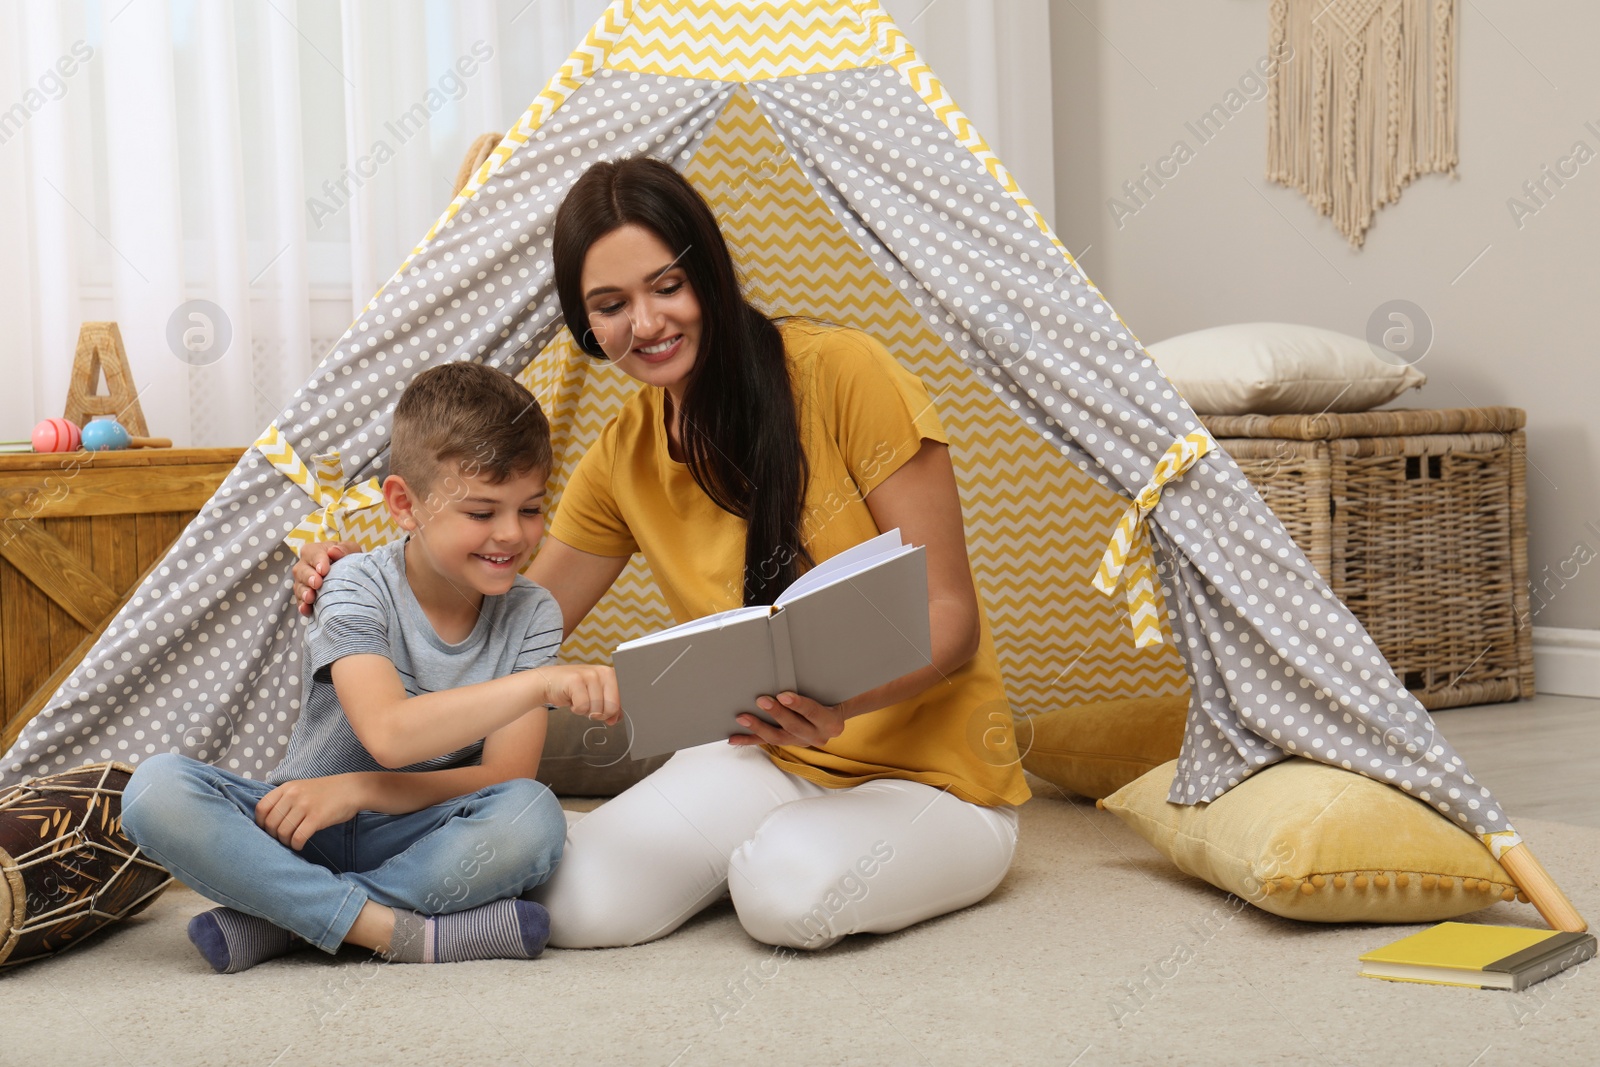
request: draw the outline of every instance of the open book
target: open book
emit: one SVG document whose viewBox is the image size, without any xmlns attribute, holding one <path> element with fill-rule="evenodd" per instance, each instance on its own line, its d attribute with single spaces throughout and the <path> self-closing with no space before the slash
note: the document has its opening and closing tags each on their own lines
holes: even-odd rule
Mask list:
<svg viewBox="0 0 1600 1067">
<path fill-rule="evenodd" d="M 797 579 L 769 606 L 751 606 L 718 613 L 620 644 L 612 654 L 623 707 L 631 727 L 630 756 L 637 759 L 747 733 L 734 718 L 747 712 L 770 722 L 755 700 L 790 690 L 826 704 L 838 703 L 932 663 L 925 549 L 903 544 L 897 528 L 833 556 Z"/>
</svg>

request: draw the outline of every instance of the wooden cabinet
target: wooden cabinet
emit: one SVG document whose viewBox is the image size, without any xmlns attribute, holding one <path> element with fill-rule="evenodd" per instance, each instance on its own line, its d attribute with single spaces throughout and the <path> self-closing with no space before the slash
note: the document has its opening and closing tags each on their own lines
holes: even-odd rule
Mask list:
<svg viewBox="0 0 1600 1067">
<path fill-rule="evenodd" d="M 24 723 L 37 712 L 90 647 L 145 574 L 158 561 L 239 460 L 242 447 L 0 455 L 0 752 L 10 747 Z"/>
</svg>

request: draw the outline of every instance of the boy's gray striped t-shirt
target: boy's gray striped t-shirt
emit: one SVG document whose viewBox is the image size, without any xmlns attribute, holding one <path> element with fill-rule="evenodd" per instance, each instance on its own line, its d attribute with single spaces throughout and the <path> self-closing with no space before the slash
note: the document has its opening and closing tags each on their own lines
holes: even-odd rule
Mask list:
<svg viewBox="0 0 1600 1067">
<path fill-rule="evenodd" d="M 360 743 L 339 702 L 331 678 L 331 663 L 350 654 L 377 654 L 391 660 L 410 696 L 469 685 L 553 662 L 562 638 L 562 614 L 550 592 L 519 574 L 508 593 L 485 597 L 475 629 L 463 642 L 451 646 L 439 637 L 412 592 L 405 577 L 404 540 L 346 558 L 334 562 L 316 600 L 315 613 L 305 632 L 305 679 L 301 711 L 282 762 L 266 779 L 269 784 L 344 773 L 385 770 Z M 435 770 L 481 763 L 482 739 L 464 748 L 401 768 L 406 771 Z"/>
</svg>

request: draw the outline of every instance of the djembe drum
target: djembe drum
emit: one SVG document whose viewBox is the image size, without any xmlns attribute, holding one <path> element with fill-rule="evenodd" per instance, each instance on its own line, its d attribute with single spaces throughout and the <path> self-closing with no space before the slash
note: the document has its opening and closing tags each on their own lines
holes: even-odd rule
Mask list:
<svg viewBox="0 0 1600 1067">
<path fill-rule="evenodd" d="M 0 968 L 48 956 L 75 945 L 102 927 L 145 909 L 173 879 L 168 871 L 143 855 L 121 831 L 121 796 L 134 768 L 118 762 L 100 762 L 29 780 L 0 794 Z"/>
</svg>

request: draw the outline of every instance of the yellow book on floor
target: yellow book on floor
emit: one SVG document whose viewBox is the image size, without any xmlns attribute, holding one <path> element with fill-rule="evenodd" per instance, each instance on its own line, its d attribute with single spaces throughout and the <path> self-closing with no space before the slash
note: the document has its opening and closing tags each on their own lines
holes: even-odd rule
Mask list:
<svg viewBox="0 0 1600 1067">
<path fill-rule="evenodd" d="M 1545 929 L 1451 922 L 1445 922 L 1360 956 L 1363 976 L 1392 980 L 1518 991 L 1596 955 L 1596 938 L 1590 933 L 1566 933 Z"/>
</svg>

